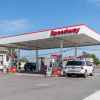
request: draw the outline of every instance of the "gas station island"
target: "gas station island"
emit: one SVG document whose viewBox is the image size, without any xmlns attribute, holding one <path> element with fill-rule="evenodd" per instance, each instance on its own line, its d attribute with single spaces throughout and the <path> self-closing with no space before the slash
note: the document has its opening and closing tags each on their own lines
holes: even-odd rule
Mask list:
<svg viewBox="0 0 100 100">
<path fill-rule="evenodd" d="M 8 57 L 9 52 L 8 54 L 7 52 L 6 58 L 7 62 L 14 61 L 18 60 L 16 56 L 15 57 L 12 49 L 14 48 L 17 49 L 21 49 L 36 50 L 36 71 L 39 71 L 44 65 L 44 59 L 42 58 L 40 62 L 41 62 L 41 66 L 40 67 L 38 56 L 39 50 L 50 49 L 56 48 L 60 48 L 60 50 L 59 55 L 51 55 L 51 57 L 49 63 L 49 67 L 53 66 L 56 67 L 62 67 L 63 59 L 63 48 L 74 47 L 75 47 L 75 56 L 77 56 L 77 47 L 89 46 L 96 45 L 100 45 L 100 35 L 86 25 L 82 24 L 81 25 L 77 25 L 66 27 L 52 29 L 40 31 L 36 32 L 26 33 L 18 35 L 9 36 L 1 37 L 0 40 L 0 47 L 6 48 L 10 48 L 10 56 Z M 5 66 L 4 61 L 6 60 L 2 58 L 2 59 L 0 58 L 0 62 Z M 2 52 L 0 55 L 1 58 L 1 54 L 3 56 Z M 56 62 L 56 63 L 53 62 L 57 61 Z"/>
</svg>

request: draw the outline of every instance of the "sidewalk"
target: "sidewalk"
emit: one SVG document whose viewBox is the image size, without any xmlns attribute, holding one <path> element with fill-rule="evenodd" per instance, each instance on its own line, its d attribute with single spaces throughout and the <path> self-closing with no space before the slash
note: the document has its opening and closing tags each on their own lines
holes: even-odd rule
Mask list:
<svg viewBox="0 0 100 100">
<path fill-rule="evenodd" d="M 15 75 L 24 76 L 31 76 L 40 77 L 44 77 L 44 75 L 43 74 L 39 74 L 27 73 L 15 73 Z"/>
</svg>

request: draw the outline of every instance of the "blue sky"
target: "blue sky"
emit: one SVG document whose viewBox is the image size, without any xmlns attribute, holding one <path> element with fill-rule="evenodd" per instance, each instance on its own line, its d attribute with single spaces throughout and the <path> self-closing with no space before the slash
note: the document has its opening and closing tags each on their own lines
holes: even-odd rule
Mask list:
<svg viewBox="0 0 100 100">
<path fill-rule="evenodd" d="M 86 24 L 90 27 L 94 29 L 99 33 L 100 31 L 100 21 L 99 23 L 100 17 L 100 0 L 0 0 L 0 35 L 9 35 L 20 34 L 26 32 L 30 32 L 42 29 L 58 27 L 66 26 L 70 25 L 79 24 Z M 94 52 L 98 55 L 97 51 Z"/>
<path fill-rule="evenodd" d="M 19 34 L 23 32 L 28 32 L 35 31 L 41 29 L 56 27 L 62 26 L 66 26 L 70 25 L 79 24 L 83 23 L 88 25 L 93 28 L 98 32 L 100 32 L 100 27 L 99 29 L 100 23 L 99 24 L 100 12 L 100 0 L 0 0 L 0 34 L 4 35 L 7 34 Z"/>
</svg>

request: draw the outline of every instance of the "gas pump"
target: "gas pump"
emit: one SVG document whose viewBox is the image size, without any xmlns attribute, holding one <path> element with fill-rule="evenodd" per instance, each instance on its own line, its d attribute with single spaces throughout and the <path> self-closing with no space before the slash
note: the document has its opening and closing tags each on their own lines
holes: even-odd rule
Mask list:
<svg viewBox="0 0 100 100">
<path fill-rule="evenodd" d="M 62 58 L 60 54 L 53 54 L 52 56 L 51 54 L 52 63 L 52 67 L 60 67 L 61 69 L 62 65 Z"/>
<path fill-rule="evenodd" d="M 51 54 L 52 64 L 52 75 L 55 76 L 61 76 L 62 64 L 62 56 L 59 54 L 53 54 L 52 56 Z"/>
</svg>

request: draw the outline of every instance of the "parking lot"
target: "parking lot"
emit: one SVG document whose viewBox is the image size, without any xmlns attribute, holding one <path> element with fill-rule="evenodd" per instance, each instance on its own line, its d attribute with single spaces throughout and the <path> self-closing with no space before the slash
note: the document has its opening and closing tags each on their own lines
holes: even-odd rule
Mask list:
<svg viewBox="0 0 100 100">
<path fill-rule="evenodd" d="M 49 77 L 45 78 L 44 76 L 33 75 L 15 74 L 10 74 L 6 75 L 0 74 L 0 99 L 3 100 L 83 100 L 84 98 L 97 91 L 100 90 L 100 69 L 96 69 L 95 75 L 93 77 L 89 77 L 85 79 L 80 77 L 73 77 L 69 78 L 65 77 Z"/>
</svg>

